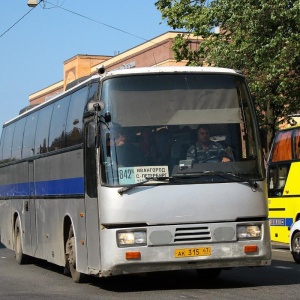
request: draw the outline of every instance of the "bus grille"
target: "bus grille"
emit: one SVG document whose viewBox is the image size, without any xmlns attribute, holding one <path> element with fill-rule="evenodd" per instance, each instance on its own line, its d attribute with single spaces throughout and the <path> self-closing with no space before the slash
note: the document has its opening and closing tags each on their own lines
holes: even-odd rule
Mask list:
<svg viewBox="0 0 300 300">
<path fill-rule="evenodd" d="M 210 241 L 211 239 L 211 235 L 209 227 L 205 226 L 197 226 L 197 227 L 177 228 L 176 228 L 175 232 L 174 243 L 189 242 L 197 242 Z"/>
</svg>

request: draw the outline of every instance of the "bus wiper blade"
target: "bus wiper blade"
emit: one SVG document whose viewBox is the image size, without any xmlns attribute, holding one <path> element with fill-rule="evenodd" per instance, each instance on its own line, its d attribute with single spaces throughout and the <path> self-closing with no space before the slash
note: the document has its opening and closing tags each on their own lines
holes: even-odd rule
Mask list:
<svg viewBox="0 0 300 300">
<path fill-rule="evenodd" d="M 227 172 L 211 172 L 211 175 L 218 175 L 225 178 L 229 179 L 233 179 L 233 178 L 238 182 L 247 182 L 250 186 L 251 188 L 256 189 L 258 186 L 257 182 L 254 180 L 249 179 L 235 174 L 230 172 L 226 173 Z"/>
<path fill-rule="evenodd" d="M 172 177 L 146 177 L 146 179 L 145 180 L 128 186 L 120 188 L 118 191 L 119 194 L 121 195 L 125 192 L 134 188 L 138 186 L 144 185 L 146 183 L 150 181 L 165 181 L 173 179 Z"/>
<path fill-rule="evenodd" d="M 190 179 L 202 177 L 207 176 L 218 176 L 223 177 L 232 181 L 239 182 L 247 182 L 250 186 L 251 188 L 256 189 L 258 186 L 257 182 L 253 180 L 246 178 L 243 177 L 230 172 L 227 173 L 222 171 L 203 171 L 205 172 L 198 173 L 176 174 L 175 178 L 181 178 Z"/>
</svg>

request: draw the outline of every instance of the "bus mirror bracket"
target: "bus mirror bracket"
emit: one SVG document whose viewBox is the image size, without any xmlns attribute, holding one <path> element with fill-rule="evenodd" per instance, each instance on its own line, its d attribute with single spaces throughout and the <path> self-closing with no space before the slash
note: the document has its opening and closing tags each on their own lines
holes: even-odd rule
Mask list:
<svg viewBox="0 0 300 300">
<path fill-rule="evenodd" d="M 91 112 L 92 111 L 99 111 L 103 110 L 105 106 L 103 101 L 98 101 L 96 102 L 92 102 L 88 103 L 87 107 L 87 111 Z"/>
<path fill-rule="evenodd" d="M 96 128 L 95 123 L 92 122 L 88 124 L 88 131 L 87 142 L 87 146 L 88 148 L 92 148 L 95 147 L 96 135 Z"/>
</svg>

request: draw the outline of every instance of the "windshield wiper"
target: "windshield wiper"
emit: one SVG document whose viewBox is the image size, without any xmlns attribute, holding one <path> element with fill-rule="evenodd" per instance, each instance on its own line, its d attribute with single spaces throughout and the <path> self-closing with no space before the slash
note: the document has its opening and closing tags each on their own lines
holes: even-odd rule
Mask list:
<svg viewBox="0 0 300 300">
<path fill-rule="evenodd" d="M 195 178 L 197 178 L 205 176 L 218 176 L 223 177 L 232 181 L 237 182 L 245 182 L 249 184 L 251 188 L 256 189 L 258 186 L 257 182 L 254 180 L 252 180 L 230 172 L 216 171 L 203 171 L 205 172 L 197 173 L 193 174 L 193 173 L 184 174 L 180 174 L 182 176 L 178 176 L 179 174 L 176 174 L 176 178 L 180 177 L 181 179 L 186 178 L 190 179 Z"/>
<path fill-rule="evenodd" d="M 175 179 L 172 177 L 145 177 L 147 178 L 143 181 L 127 186 L 123 187 L 119 189 L 118 188 L 118 193 L 121 195 L 125 192 L 130 190 L 138 186 L 144 185 L 146 183 L 150 181 L 157 181 L 157 182 L 161 181 L 165 182 L 164 181 Z"/>
<path fill-rule="evenodd" d="M 254 180 L 249 179 L 233 173 L 229 172 L 217 171 L 219 172 L 212 171 L 208 171 L 207 170 L 206 175 L 215 175 L 223 177 L 227 179 L 233 180 L 236 182 L 247 182 L 250 186 L 251 188 L 256 189 L 258 186 L 257 182 Z"/>
</svg>

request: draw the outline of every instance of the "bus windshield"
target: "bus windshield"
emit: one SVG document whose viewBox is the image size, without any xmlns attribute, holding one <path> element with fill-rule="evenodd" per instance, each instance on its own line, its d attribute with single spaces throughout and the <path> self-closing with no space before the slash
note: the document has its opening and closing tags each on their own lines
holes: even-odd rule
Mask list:
<svg viewBox="0 0 300 300">
<path fill-rule="evenodd" d="M 134 184 L 145 180 L 150 177 L 166 177 L 175 176 L 183 178 L 209 171 L 231 173 L 253 179 L 262 178 L 261 158 L 258 149 L 257 129 L 254 125 L 255 115 L 243 77 L 225 74 L 173 73 L 152 74 L 111 77 L 103 81 L 101 92 L 101 99 L 104 103 L 101 120 L 105 119 L 105 114 L 110 114 L 110 122 L 102 121 L 100 126 L 101 146 L 101 169 L 102 183 L 110 185 L 119 185 Z M 218 176 L 219 182 L 230 179 Z M 200 181 L 204 180 L 202 175 L 198 177 Z"/>
</svg>

